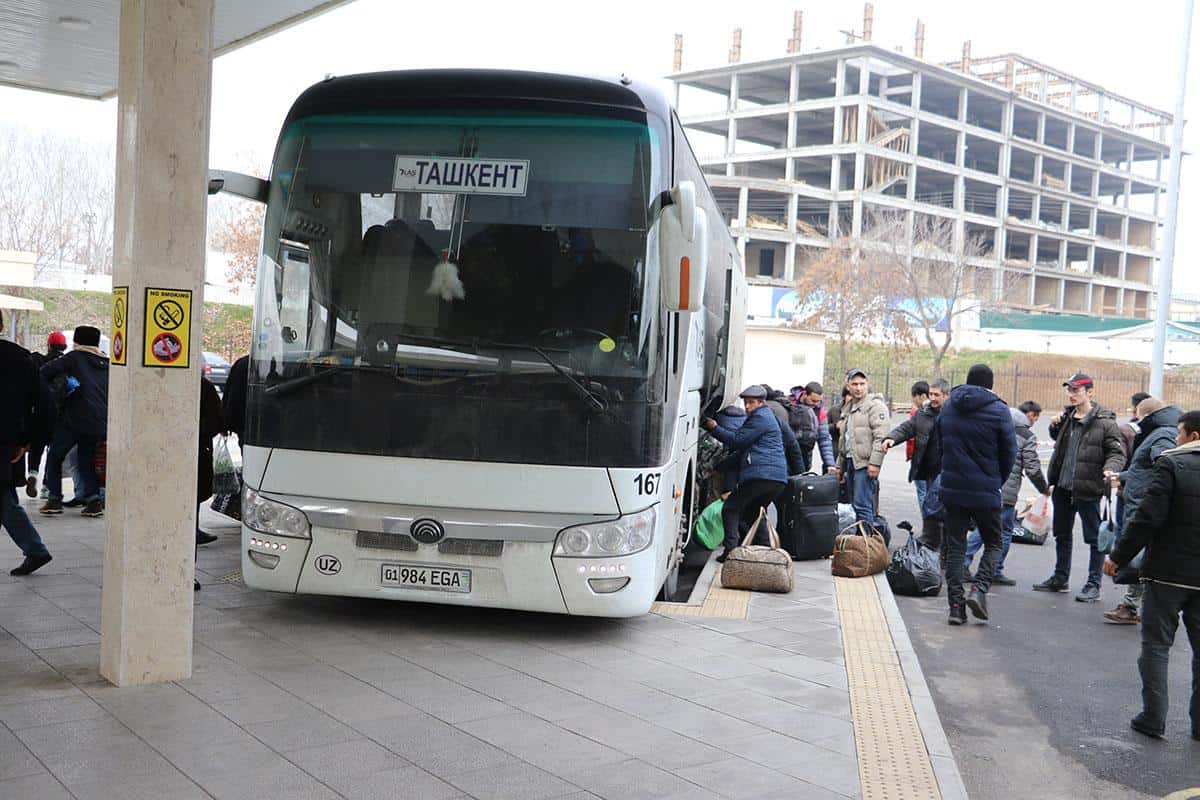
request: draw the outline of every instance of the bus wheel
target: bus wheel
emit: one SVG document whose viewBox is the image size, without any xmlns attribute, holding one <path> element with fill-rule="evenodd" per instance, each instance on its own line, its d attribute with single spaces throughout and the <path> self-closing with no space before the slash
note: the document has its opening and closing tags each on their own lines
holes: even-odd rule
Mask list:
<svg viewBox="0 0 1200 800">
<path fill-rule="evenodd" d="M 681 594 L 678 587 L 679 573 L 683 563 L 685 548 L 690 540 L 694 514 L 692 471 L 690 467 L 681 500 L 681 509 L 675 542 L 668 556 L 667 569 L 662 595 L 666 602 L 683 602 L 688 599 L 686 595 Z"/>
</svg>

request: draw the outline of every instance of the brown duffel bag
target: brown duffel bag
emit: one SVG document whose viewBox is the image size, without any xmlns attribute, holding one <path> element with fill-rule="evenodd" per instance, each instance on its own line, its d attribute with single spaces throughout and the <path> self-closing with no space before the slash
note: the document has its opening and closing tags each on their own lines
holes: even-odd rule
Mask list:
<svg viewBox="0 0 1200 800">
<path fill-rule="evenodd" d="M 831 564 L 832 575 L 842 577 L 863 577 L 884 571 L 889 561 L 889 552 L 882 535 L 869 524 L 861 520 L 843 530 L 836 539 Z"/>
<path fill-rule="evenodd" d="M 760 514 L 739 546 L 733 548 L 726 558 L 721 571 L 721 584 L 723 588 L 766 592 L 787 593 L 792 591 L 794 580 L 792 558 L 781 546 L 777 532 L 766 516 L 765 510 L 760 509 Z M 761 523 L 767 526 L 770 545 L 766 546 L 752 544 Z"/>
</svg>

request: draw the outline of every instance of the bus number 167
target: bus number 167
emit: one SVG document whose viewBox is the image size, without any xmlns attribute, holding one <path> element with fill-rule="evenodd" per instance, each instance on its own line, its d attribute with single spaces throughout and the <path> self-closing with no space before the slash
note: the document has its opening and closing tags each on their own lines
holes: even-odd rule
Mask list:
<svg viewBox="0 0 1200 800">
<path fill-rule="evenodd" d="M 640 495 L 653 495 L 657 494 L 661 473 L 644 473 L 636 476 L 634 480 Z"/>
</svg>

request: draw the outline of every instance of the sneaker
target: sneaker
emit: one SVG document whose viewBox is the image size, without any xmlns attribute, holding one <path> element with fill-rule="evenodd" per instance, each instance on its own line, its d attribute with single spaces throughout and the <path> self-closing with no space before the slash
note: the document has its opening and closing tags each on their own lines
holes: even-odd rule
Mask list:
<svg viewBox="0 0 1200 800">
<path fill-rule="evenodd" d="M 1135 731 L 1152 738 L 1161 739 L 1165 732 L 1165 726 L 1156 727 L 1149 724 L 1143 714 L 1139 714 L 1130 721 L 1130 727 Z"/>
<path fill-rule="evenodd" d="M 25 488 L 26 495 L 30 498 L 36 498 L 38 493 L 37 490 L 37 474 L 32 474 L 27 477 Z"/>
<path fill-rule="evenodd" d="M 38 494 L 38 499 L 45 501 L 49 499 L 49 493 L 47 488 L 44 485 L 40 490 Z"/>
<path fill-rule="evenodd" d="M 76 497 L 62 504 L 66 508 L 70 508 L 83 507 L 87 505 L 86 501 L 80 498 Z"/>
<path fill-rule="evenodd" d="M 206 545 L 216 541 L 219 537 L 216 535 L 199 530 L 197 530 L 196 537 L 196 545 Z"/>
<path fill-rule="evenodd" d="M 988 621 L 988 615 L 986 593 L 979 591 L 976 587 L 972 587 L 966 599 L 966 604 L 971 611 L 973 616 L 982 621 Z"/>
<path fill-rule="evenodd" d="M 93 518 L 101 517 L 104 512 L 103 504 L 97 499 L 88 502 L 82 512 L 82 516 Z"/>
<path fill-rule="evenodd" d="M 39 508 L 39 513 L 46 515 L 59 515 L 63 513 L 63 504 L 61 500 L 53 499 L 49 499 Z"/>
<path fill-rule="evenodd" d="M 1003 575 L 998 575 L 993 578 L 991 582 L 992 586 L 1016 586 L 1018 581 Z"/>
<path fill-rule="evenodd" d="M 1133 625 L 1140 623 L 1140 616 L 1136 610 L 1124 604 L 1121 604 L 1113 609 L 1103 613 L 1103 616 L 1106 621 L 1116 624 Z"/>
<path fill-rule="evenodd" d="M 10 571 L 10 575 L 17 576 L 29 575 L 49 563 L 52 559 L 51 555 L 47 554 L 43 556 L 26 557 L 22 564 Z"/>
<path fill-rule="evenodd" d="M 960 626 L 966 624 L 966 612 L 964 606 L 960 604 L 954 604 L 950 606 L 948 624 L 952 626 Z"/>
<path fill-rule="evenodd" d="M 1100 590 L 1098 585 L 1089 583 L 1085 585 L 1081 591 L 1074 598 L 1077 602 L 1086 603 L 1099 601 L 1100 595 Z"/>
<path fill-rule="evenodd" d="M 1033 590 L 1037 591 L 1054 592 L 1067 592 L 1070 588 L 1065 580 L 1053 576 L 1040 584 L 1033 584 Z"/>
</svg>

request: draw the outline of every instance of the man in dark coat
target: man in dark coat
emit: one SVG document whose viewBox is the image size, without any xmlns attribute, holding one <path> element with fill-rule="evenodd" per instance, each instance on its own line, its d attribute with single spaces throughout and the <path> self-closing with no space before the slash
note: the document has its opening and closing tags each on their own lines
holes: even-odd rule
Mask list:
<svg viewBox="0 0 1200 800">
<path fill-rule="evenodd" d="M 1200 742 L 1200 513 L 1200 411 L 1189 411 L 1179 418 L 1175 448 L 1166 450 L 1154 464 L 1152 479 L 1141 501 L 1131 513 L 1118 543 L 1102 568 L 1111 577 L 1145 548 L 1147 555 L 1140 575 L 1145 584 L 1142 615 L 1142 646 L 1138 664 L 1142 682 L 1143 711 L 1131 720 L 1133 730 L 1158 739 L 1164 735 L 1168 704 L 1168 661 L 1181 615 L 1192 649 L 1193 679 L 1190 706 L 1191 737 Z"/>
<path fill-rule="evenodd" d="M 941 455 L 939 437 L 932 436 L 941 408 L 950 391 L 949 383 L 941 378 L 929 384 L 928 401 L 911 416 L 891 431 L 883 442 L 885 452 L 895 445 L 908 442 L 912 445 L 912 454 L 910 458 L 908 480 L 915 484 L 932 480 L 940 469 Z M 925 492 L 923 487 L 918 493 L 918 507 L 922 506 Z M 931 446 L 935 452 L 930 452 Z"/>
<path fill-rule="evenodd" d="M 738 454 L 739 462 L 738 487 L 725 499 L 722 514 L 725 533 L 724 542 L 725 551 L 717 560 L 723 562 L 730 551 L 739 544 L 742 517 L 757 513 L 776 498 L 785 487 L 788 476 L 788 465 L 785 452 L 783 430 L 788 428 L 786 423 L 780 423 L 766 404 L 766 390 L 760 385 L 752 385 L 741 393 L 747 414 L 745 422 L 735 431 L 719 426 L 715 420 L 705 419 L 703 424 L 716 438 Z"/>
<path fill-rule="evenodd" d="M 53 559 L 18 500 L 16 488 L 25 484 L 25 454 L 31 442 L 45 437 L 45 411 L 37 372 L 29 352 L 8 340 L 0 339 L 0 523 L 24 555 L 24 563 L 10 571 L 11 575 L 29 575 Z M 4 319 L 0 314 L 0 334 L 4 329 Z"/>
<path fill-rule="evenodd" d="M 1143 500 L 1154 473 L 1154 464 L 1162 454 L 1176 446 L 1179 419 L 1183 413 L 1178 406 L 1167 406 L 1158 398 L 1146 397 L 1134 409 L 1139 423 L 1131 458 L 1124 471 L 1117 474 L 1110 473 L 1106 476 L 1122 487 L 1122 529 L 1125 521 L 1131 517 Z M 1106 621 L 1116 624 L 1134 625 L 1139 622 L 1143 587 L 1141 582 L 1128 586 L 1118 606 L 1102 614 Z"/>
<path fill-rule="evenodd" d="M 44 426 L 46 433 L 45 437 L 31 443 L 27 456 L 28 462 L 28 472 L 26 482 L 26 493 L 29 498 L 37 498 L 37 481 L 43 455 L 45 450 L 49 445 L 53 430 L 53 420 L 48 420 L 48 424 Z M 38 370 L 47 363 L 65 354 L 67 344 L 65 335 L 58 330 L 49 334 L 47 338 L 47 350 L 46 354 L 32 353 L 31 357 L 35 366 Z"/>
<path fill-rule="evenodd" d="M 49 515 L 62 513 L 62 468 L 65 457 L 72 446 L 77 448 L 79 466 L 83 482 L 84 516 L 99 517 L 103 514 L 95 465 L 96 447 L 106 438 L 109 361 L 99 349 L 100 331 L 93 326 L 78 326 L 74 333 L 74 349 L 62 357 L 46 364 L 41 370 L 42 377 L 49 382 L 59 376 L 66 376 L 69 387 L 62 419 L 56 428 L 47 461 L 45 482 L 50 496 L 39 512 Z"/>
<path fill-rule="evenodd" d="M 248 354 L 236 359 L 231 367 L 226 382 L 222 399 L 222 412 L 228 431 L 237 435 L 240 443 L 244 435 L 249 366 L 250 358 Z"/>
<path fill-rule="evenodd" d="M 1079 602 L 1096 602 L 1099 598 L 1104 555 L 1097 548 L 1100 519 L 1099 501 L 1108 493 L 1110 481 L 1104 473 L 1118 473 L 1125 465 L 1125 446 L 1113 412 L 1094 402 L 1094 383 L 1087 374 L 1077 373 L 1064 382 L 1068 403 L 1062 415 L 1050 425 L 1050 436 L 1055 439 L 1055 448 L 1049 466 L 1047 479 L 1050 486 L 1047 491 L 1053 502 L 1053 528 L 1056 544 L 1056 563 L 1053 575 L 1045 581 L 1033 586 L 1035 591 L 1068 592 L 1075 517 L 1080 517 L 1084 540 L 1091 548 L 1087 581 L 1075 599 Z"/>
<path fill-rule="evenodd" d="M 942 445 L 941 497 L 945 510 L 945 529 L 944 552 L 951 626 L 966 624 L 966 606 L 980 620 L 988 620 L 987 595 L 1002 550 L 1001 509 L 1001 491 L 1016 461 L 1016 443 L 1012 419 L 1008 407 L 992 390 L 994 379 L 992 370 L 982 363 L 969 369 L 966 385 L 956 387 L 943 407 L 937 424 Z M 972 587 L 964 602 L 963 581 L 966 539 L 973 520 L 984 540 L 984 553 Z"/>
</svg>

